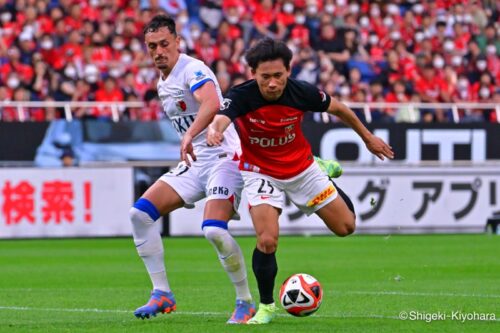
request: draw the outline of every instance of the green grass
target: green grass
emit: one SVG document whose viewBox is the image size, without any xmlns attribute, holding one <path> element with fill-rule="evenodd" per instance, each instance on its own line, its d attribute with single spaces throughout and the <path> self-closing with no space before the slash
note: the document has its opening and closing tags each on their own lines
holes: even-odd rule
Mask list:
<svg viewBox="0 0 500 333">
<path fill-rule="evenodd" d="M 0 241 L 0 332 L 206 332 L 473 332 L 500 332 L 500 237 L 485 235 L 432 235 L 428 236 L 353 236 L 345 238 L 329 237 L 281 237 L 278 255 L 279 271 L 277 281 L 276 293 L 281 282 L 292 273 L 305 272 L 315 276 L 322 284 L 325 293 L 321 309 L 309 318 L 294 318 L 283 311 L 270 326 L 229 326 L 225 324 L 234 306 L 234 292 L 209 243 L 201 238 L 169 238 L 164 240 L 169 281 L 176 295 L 179 309 L 175 313 L 144 321 L 133 318 L 132 311 L 147 301 L 150 287 L 149 279 L 130 239 L 28 240 Z M 495 313 L 497 321 L 459 321 L 449 318 L 443 321 L 398 320 L 400 311 L 425 313 L 429 315 L 440 312 L 450 316 L 454 310 L 464 313 Z M 249 266 L 255 238 L 238 238 Z M 249 268 L 252 293 L 257 298 L 256 282 Z"/>
</svg>

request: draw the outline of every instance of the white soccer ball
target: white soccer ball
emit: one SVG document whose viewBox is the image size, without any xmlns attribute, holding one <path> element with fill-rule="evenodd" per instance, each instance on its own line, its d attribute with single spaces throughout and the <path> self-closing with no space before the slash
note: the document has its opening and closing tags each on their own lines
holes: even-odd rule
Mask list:
<svg viewBox="0 0 500 333">
<path fill-rule="evenodd" d="M 323 293 L 320 283 L 312 276 L 308 274 L 300 273 L 291 276 L 285 280 L 281 287 L 279 296 L 280 298 L 280 303 L 287 312 L 295 316 L 308 316 L 317 311 L 321 305 Z"/>
</svg>

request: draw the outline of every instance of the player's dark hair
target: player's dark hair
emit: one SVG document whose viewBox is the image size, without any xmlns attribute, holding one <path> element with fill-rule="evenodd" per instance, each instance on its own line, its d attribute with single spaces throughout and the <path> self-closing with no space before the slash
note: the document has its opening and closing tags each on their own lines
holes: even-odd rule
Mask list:
<svg viewBox="0 0 500 333">
<path fill-rule="evenodd" d="M 265 38 L 260 40 L 246 52 L 245 57 L 246 61 L 254 72 L 258 66 L 262 62 L 271 61 L 281 59 L 288 71 L 290 68 L 290 64 L 292 57 L 292 52 L 284 42 L 276 40 L 269 38 Z"/>
<path fill-rule="evenodd" d="M 150 32 L 157 32 L 160 28 L 167 27 L 170 32 L 171 33 L 175 36 L 177 36 L 176 29 L 175 21 L 170 17 L 166 15 L 157 15 L 144 27 L 143 32 L 144 36 L 145 35 Z"/>
</svg>

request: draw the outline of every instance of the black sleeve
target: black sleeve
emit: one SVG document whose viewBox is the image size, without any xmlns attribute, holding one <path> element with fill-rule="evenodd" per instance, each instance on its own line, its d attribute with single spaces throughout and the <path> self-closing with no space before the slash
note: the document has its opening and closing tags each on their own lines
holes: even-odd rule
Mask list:
<svg viewBox="0 0 500 333">
<path fill-rule="evenodd" d="M 224 115 L 228 117 L 233 121 L 238 117 L 244 115 L 246 109 L 241 105 L 244 105 L 240 96 L 239 92 L 233 88 L 228 91 L 222 103 L 218 114 Z"/>
<path fill-rule="evenodd" d="M 328 108 L 330 104 L 331 98 L 328 94 L 309 83 L 304 81 L 297 81 L 301 92 L 302 97 L 301 100 L 303 101 L 305 110 L 315 112 L 325 112 Z"/>
</svg>

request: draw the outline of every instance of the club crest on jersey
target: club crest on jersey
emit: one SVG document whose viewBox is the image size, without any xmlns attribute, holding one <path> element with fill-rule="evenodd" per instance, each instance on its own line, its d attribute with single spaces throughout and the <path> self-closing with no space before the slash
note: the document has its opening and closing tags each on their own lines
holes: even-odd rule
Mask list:
<svg viewBox="0 0 500 333">
<path fill-rule="evenodd" d="M 326 200 L 328 198 L 335 193 L 336 190 L 332 183 L 331 185 L 330 183 L 329 187 L 324 190 L 307 203 L 307 207 L 312 207 L 320 204 Z"/>
<path fill-rule="evenodd" d="M 194 73 L 195 77 L 195 79 L 199 81 L 200 80 L 204 79 L 207 76 L 200 70 L 199 70 Z"/>
<path fill-rule="evenodd" d="M 186 111 L 187 107 L 186 103 L 182 100 L 177 102 L 176 101 L 176 106 L 178 110 L 182 112 Z"/>
<path fill-rule="evenodd" d="M 289 134 L 293 132 L 295 128 L 295 124 L 293 124 L 286 126 L 284 129 L 286 134 Z"/>
</svg>

